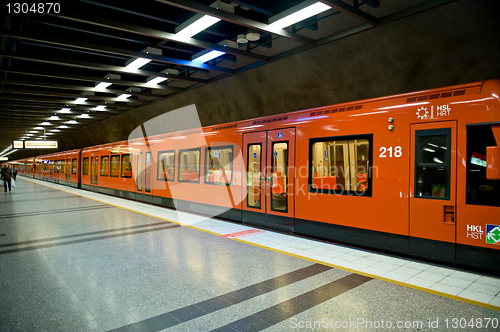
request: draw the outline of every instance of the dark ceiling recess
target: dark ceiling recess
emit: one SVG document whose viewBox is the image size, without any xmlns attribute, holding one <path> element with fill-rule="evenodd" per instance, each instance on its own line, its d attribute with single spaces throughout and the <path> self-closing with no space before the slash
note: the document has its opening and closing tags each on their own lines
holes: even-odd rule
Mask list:
<svg viewBox="0 0 500 332">
<path fill-rule="evenodd" d="M 13 140 L 25 139 L 63 139 L 64 135 L 81 128 L 155 101 L 167 98 L 230 76 L 360 32 L 424 11 L 449 3 L 455 0 L 410 0 L 402 1 L 354 0 L 344 1 L 288 0 L 284 1 L 254 0 L 158 0 L 126 1 L 120 0 L 98 1 L 86 0 L 61 2 L 51 8 L 46 5 L 40 8 L 40 2 L 26 1 L 22 3 L 0 0 L 0 156 L 12 152 L 7 151 Z M 283 28 L 273 26 L 273 22 L 296 11 L 319 3 L 326 10 Z M 205 14 L 219 20 L 191 37 L 182 37 L 182 28 Z M 207 62 L 192 61 L 197 55 L 213 50 L 225 53 Z M 151 61 L 138 69 L 132 70 L 125 68 L 130 61 L 143 58 Z M 101 82 L 111 83 L 105 88 L 95 88 Z M 84 102 L 76 102 L 77 97 L 86 97 Z"/>
</svg>

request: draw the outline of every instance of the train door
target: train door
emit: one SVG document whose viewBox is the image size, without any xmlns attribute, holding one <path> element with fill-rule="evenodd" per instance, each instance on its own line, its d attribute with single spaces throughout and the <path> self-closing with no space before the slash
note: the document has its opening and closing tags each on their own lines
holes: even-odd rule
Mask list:
<svg viewBox="0 0 500 332">
<path fill-rule="evenodd" d="M 68 158 L 66 161 L 66 181 L 69 181 L 70 180 L 71 164 L 71 160 Z"/>
<path fill-rule="evenodd" d="M 246 198 L 243 203 L 243 222 L 251 224 L 294 232 L 294 194 L 295 128 L 277 130 L 244 134 L 243 141 L 244 160 L 247 174 L 244 178 L 243 194 Z"/>
<path fill-rule="evenodd" d="M 142 193 L 143 187 L 143 177 L 144 179 L 143 172 L 143 154 L 142 152 L 138 152 L 136 158 L 137 164 L 136 179 L 137 191 L 141 191 Z"/>
<path fill-rule="evenodd" d="M 98 174 L 99 170 L 98 169 L 99 161 L 99 157 L 97 156 L 95 156 L 95 160 L 93 169 L 94 183 L 96 186 L 98 183 Z"/>
<path fill-rule="evenodd" d="M 456 120 L 436 123 L 416 124 L 411 126 L 411 138 L 410 179 L 410 252 L 421 255 L 433 257 L 452 261 L 455 260 L 456 224 L 456 144 Z"/>
<path fill-rule="evenodd" d="M 147 195 L 152 195 L 152 159 L 151 146 L 142 146 L 135 154 L 136 158 L 135 165 L 133 165 L 133 169 L 135 166 L 136 186 L 137 191 Z"/>
<path fill-rule="evenodd" d="M 95 171 L 94 162 L 94 157 L 91 157 L 91 162 L 90 160 L 91 167 L 90 165 L 91 169 L 90 175 L 91 173 L 90 179 L 92 185 L 94 182 L 94 175 Z"/>
</svg>

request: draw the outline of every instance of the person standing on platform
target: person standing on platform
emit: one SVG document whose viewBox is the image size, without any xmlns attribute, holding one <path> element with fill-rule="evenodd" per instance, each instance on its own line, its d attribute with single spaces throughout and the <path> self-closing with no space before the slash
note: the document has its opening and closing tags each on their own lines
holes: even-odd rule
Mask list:
<svg viewBox="0 0 500 332">
<path fill-rule="evenodd" d="M 4 182 L 4 192 L 7 192 L 7 185 L 10 192 L 11 190 L 11 183 L 12 171 L 7 164 L 4 164 L 4 166 L 1 171 L 1 176 Z"/>
<path fill-rule="evenodd" d="M 15 182 L 17 179 L 17 175 L 18 171 L 16 167 L 13 167 L 13 171 L 12 169 L 13 174 L 12 175 Z"/>
</svg>

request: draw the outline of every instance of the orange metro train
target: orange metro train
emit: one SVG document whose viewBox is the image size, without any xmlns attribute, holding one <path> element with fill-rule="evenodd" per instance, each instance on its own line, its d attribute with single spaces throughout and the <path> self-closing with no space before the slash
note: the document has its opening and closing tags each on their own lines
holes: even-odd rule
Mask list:
<svg viewBox="0 0 500 332">
<path fill-rule="evenodd" d="M 439 261 L 500 274 L 500 86 L 500 79 L 360 101 L 194 129 L 38 156 L 15 161 L 21 175 L 186 211 L 209 215 L 243 223 L 326 240 Z"/>
</svg>

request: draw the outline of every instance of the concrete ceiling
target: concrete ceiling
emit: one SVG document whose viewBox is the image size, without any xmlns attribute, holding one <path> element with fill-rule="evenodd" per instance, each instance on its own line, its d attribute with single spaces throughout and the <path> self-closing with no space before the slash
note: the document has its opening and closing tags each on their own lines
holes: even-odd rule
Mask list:
<svg viewBox="0 0 500 332">
<path fill-rule="evenodd" d="M 184 0 L 100 1 L 82 0 L 63 3 L 42 13 L 29 1 L 24 3 L 29 5 L 17 9 L 13 3 L 1 0 L 0 16 L 5 22 L 0 24 L 0 154 L 12 145 L 12 141 L 22 139 L 28 133 L 28 139 L 43 139 L 45 128 L 46 139 L 61 140 L 69 133 L 124 112 L 266 64 L 351 35 L 449 3 L 456 0 L 351 0 L 347 1 L 335 0 L 324 1 L 331 9 L 284 29 L 274 30 L 269 26 L 270 21 L 286 14 L 296 6 L 313 4 L 317 1 L 305 0 L 268 1 L 262 0 L 221 0 L 217 9 L 213 0 Z M 200 14 L 216 16 L 220 21 L 188 39 L 181 39 L 175 35 L 176 28 L 194 16 Z M 227 54 L 206 63 L 192 62 L 192 56 L 204 50 L 220 50 Z M 124 69 L 126 62 L 137 57 L 153 60 L 134 72 Z M 235 43 L 239 34 L 259 33 L 259 40 L 246 43 Z M 155 77 L 165 77 L 169 79 L 153 86 L 146 81 Z M 105 89 L 96 91 L 96 84 L 104 81 L 113 83 Z M 158 49 L 160 54 L 142 52 L 148 47 Z M 123 93 L 131 94 L 129 98 L 120 101 L 116 98 Z M 84 95 L 89 99 L 82 103 L 76 103 L 75 99 Z M 97 109 L 98 105 L 106 105 L 105 110 Z M 59 120 L 47 120 L 52 116 L 57 116 Z M 70 108 L 64 113 L 60 113 L 62 108 Z M 45 120 L 51 124 L 40 126 Z M 77 124 L 67 124 L 74 119 Z"/>
</svg>

